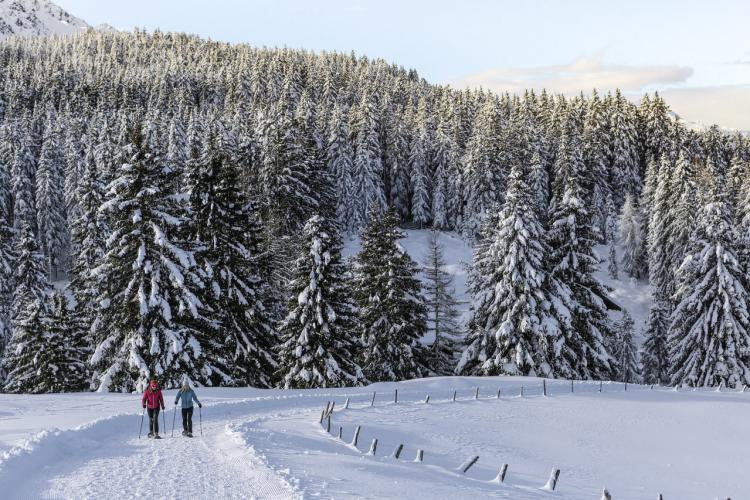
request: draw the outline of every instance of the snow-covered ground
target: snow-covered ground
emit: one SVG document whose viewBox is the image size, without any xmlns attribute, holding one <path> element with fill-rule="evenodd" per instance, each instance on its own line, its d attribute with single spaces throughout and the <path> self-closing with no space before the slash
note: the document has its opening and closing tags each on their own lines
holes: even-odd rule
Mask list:
<svg viewBox="0 0 750 500">
<path fill-rule="evenodd" d="M 607 384 L 577 382 L 572 395 L 569 381 L 548 382 L 548 397 L 541 396 L 541 380 L 525 378 L 435 378 L 351 389 L 295 391 L 240 389 L 201 389 L 203 437 L 196 413 L 194 439 L 170 436 L 173 412 L 166 412 L 166 440 L 138 439 L 140 416 L 139 394 L 83 394 L 36 396 L 0 395 L 0 490 L 3 498 L 431 498 L 598 499 L 605 485 L 616 499 L 656 498 L 659 492 L 667 499 L 750 498 L 750 482 L 746 480 L 750 427 L 746 425 L 750 393 L 687 391 Z M 318 421 L 327 401 L 336 401 L 330 435 Z M 555 493 L 542 490 L 553 467 L 562 469 Z M 457 468 L 475 454 L 480 460 L 464 475 Z M 504 484 L 494 480 L 502 463 L 509 465 Z M 358 447 L 350 445 L 356 425 L 362 426 Z M 391 455 L 400 443 L 405 445 L 398 461 Z M 379 439 L 376 453 L 368 454 L 373 438 Z M 171 410 L 175 391 L 167 391 L 166 400 Z M 424 462 L 414 462 L 418 449 L 424 450 Z M 370 406 L 373 391 L 378 391 L 374 406 Z M 474 401 L 475 387 L 479 387 L 479 399 Z M 398 404 L 392 401 L 398 387 Z M 455 388 L 459 400 L 451 401 Z"/>
</svg>

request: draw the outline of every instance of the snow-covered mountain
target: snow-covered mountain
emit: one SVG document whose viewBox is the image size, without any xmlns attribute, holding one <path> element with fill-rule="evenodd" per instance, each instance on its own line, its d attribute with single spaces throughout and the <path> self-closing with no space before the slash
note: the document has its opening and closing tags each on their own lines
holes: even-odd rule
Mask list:
<svg viewBox="0 0 750 500">
<path fill-rule="evenodd" d="M 30 36 L 61 35 L 72 34 L 89 27 L 88 23 L 74 16 L 48 0 L 0 0 L 0 39 L 15 35 Z"/>
</svg>

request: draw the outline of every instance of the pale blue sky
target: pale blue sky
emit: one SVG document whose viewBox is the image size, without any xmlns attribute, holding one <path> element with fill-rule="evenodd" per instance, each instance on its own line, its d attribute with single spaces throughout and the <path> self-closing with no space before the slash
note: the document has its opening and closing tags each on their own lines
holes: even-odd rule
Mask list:
<svg viewBox="0 0 750 500">
<path fill-rule="evenodd" d="M 105 22 L 123 30 L 136 26 L 167 31 L 183 31 L 222 41 L 323 50 L 352 51 L 414 68 L 430 82 L 508 90 L 543 86 L 569 94 L 595 86 L 606 89 L 618 86 L 633 94 L 658 89 L 666 94 L 675 109 L 688 119 L 719 122 L 728 126 L 750 128 L 750 0 L 691 1 L 687 0 L 523 0 L 507 1 L 473 0 L 371 0 L 244 0 L 56 0 L 64 9 L 94 25 Z"/>
</svg>

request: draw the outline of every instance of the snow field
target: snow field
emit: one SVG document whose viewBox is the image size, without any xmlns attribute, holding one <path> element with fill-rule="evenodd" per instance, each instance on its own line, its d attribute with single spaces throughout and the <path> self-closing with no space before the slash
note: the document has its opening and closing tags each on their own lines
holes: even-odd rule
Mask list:
<svg viewBox="0 0 750 500">
<path fill-rule="evenodd" d="M 66 394 L 50 396 L 0 396 L 0 443 L 0 490 L 5 498 L 358 498 L 429 498 L 598 499 L 605 485 L 615 500 L 653 498 L 662 493 L 666 499 L 750 498 L 750 485 L 744 479 L 750 430 L 746 424 L 750 393 L 682 390 L 629 385 L 606 383 L 577 382 L 571 395 L 569 381 L 547 381 L 548 397 L 543 397 L 541 379 L 517 377 L 447 377 L 378 384 L 363 388 L 295 391 L 240 389 L 200 389 L 204 436 L 200 437 L 197 411 L 194 420 L 195 439 L 179 437 L 180 415 L 176 416 L 176 436 L 170 439 L 172 408 L 166 413 L 167 429 L 161 442 L 137 437 L 140 420 L 140 396 L 125 394 Z M 328 401 L 336 401 L 330 435 L 319 420 Z M 555 492 L 542 490 L 555 466 L 562 471 Z M 465 474 L 458 468 L 473 456 L 480 458 Z M 495 479 L 503 463 L 509 466 L 502 485 Z M 356 426 L 362 426 L 357 448 L 350 444 Z M 367 455 L 375 437 L 379 442 L 375 455 Z M 399 444 L 405 444 L 398 461 L 392 455 Z M 424 450 L 423 462 L 414 462 L 418 449 Z M 173 403 L 174 391 L 166 391 L 165 400 Z M 395 388 L 398 392 L 398 404 L 393 403 Z M 62 429 L 48 429 L 51 422 Z M 369 406 L 376 391 L 375 406 Z"/>
</svg>

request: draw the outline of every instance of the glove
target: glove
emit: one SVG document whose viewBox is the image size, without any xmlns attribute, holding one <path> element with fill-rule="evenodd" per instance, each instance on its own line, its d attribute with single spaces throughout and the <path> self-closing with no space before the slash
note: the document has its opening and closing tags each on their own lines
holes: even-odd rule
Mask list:
<svg viewBox="0 0 750 500">
<path fill-rule="evenodd" d="M 165 410 L 165 406 L 163 404 L 161 408 L 163 410 Z"/>
<path fill-rule="evenodd" d="M 145 410 L 146 406 L 144 403 L 142 406 Z"/>
<path fill-rule="evenodd" d="M 175 407 L 178 403 L 176 400 L 174 404 L 175 404 Z"/>
<path fill-rule="evenodd" d="M 198 403 L 200 404 L 198 404 L 199 408 L 202 408 L 202 404 Z"/>
</svg>

